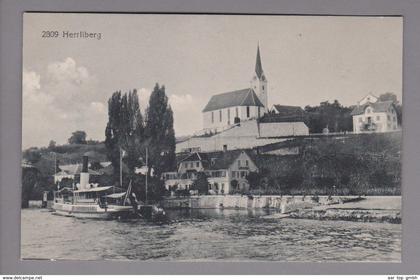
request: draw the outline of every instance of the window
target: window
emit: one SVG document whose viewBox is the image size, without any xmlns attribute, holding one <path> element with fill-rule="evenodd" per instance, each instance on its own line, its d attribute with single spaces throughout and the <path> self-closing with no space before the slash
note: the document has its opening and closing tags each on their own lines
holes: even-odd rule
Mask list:
<svg viewBox="0 0 420 280">
<path fill-rule="evenodd" d="M 364 120 L 363 119 L 362 117 L 359 117 L 359 121 L 360 123 Z"/>
<path fill-rule="evenodd" d="M 241 167 L 241 162 L 242 161 L 238 160 L 238 167 Z"/>
<path fill-rule="evenodd" d="M 244 161 L 246 162 L 246 165 L 248 168 L 249 164 L 248 160 Z"/>
<path fill-rule="evenodd" d="M 391 120 L 391 116 L 389 115 L 387 115 L 387 119 L 390 120 Z"/>
<path fill-rule="evenodd" d="M 238 107 L 234 108 L 236 109 L 236 117 L 240 116 L 239 115 L 238 111 Z"/>
<path fill-rule="evenodd" d="M 396 117 L 394 115 L 393 117 L 393 121 L 395 122 L 396 121 Z"/>
<path fill-rule="evenodd" d="M 219 122 L 222 122 L 222 110 L 219 110 Z"/>
<path fill-rule="evenodd" d="M 228 114 L 227 119 L 228 117 L 227 123 L 230 124 L 230 110 L 228 107 Z"/>
<path fill-rule="evenodd" d="M 376 120 L 379 121 L 380 120 L 380 116 L 376 116 Z"/>
<path fill-rule="evenodd" d="M 214 113 L 212 110 L 211 115 L 211 122 L 214 123 Z"/>
<path fill-rule="evenodd" d="M 366 111 L 367 113 L 371 113 L 371 109 L 369 107 Z"/>
<path fill-rule="evenodd" d="M 193 166 L 193 162 L 191 162 L 190 165 L 191 168 L 195 167 Z"/>
<path fill-rule="evenodd" d="M 200 164 L 199 162 L 196 162 L 196 166 L 197 168 L 201 165 Z"/>
<path fill-rule="evenodd" d="M 258 118 L 260 118 L 260 107 L 258 107 Z"/>
<path fill-rule="evenodd" d="M 264 90 L 264 84 L 262 87 L 262 90 Z"/>
<path fill-rule="evenodd" d="M 251 117 L 250 116 L 250 108 L 248 105 L 246 108 L 247 118 Z"/>
</svg>

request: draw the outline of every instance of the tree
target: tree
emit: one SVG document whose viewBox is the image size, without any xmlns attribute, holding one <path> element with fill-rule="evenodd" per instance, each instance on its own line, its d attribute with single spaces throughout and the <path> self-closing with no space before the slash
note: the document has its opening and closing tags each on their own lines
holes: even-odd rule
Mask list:
<svg viewBox="0 0 420 280">
<path fill-rule="evenodd" d="M 31 164 L 35 164 L 39 162 L 41 160 L 42 156 L 41 151 L 37 148 L 29 148 L 23 152 L 23 158 L 30 162 Z"/>
<path fill-rule="evenodd" d="M 153 169 L 156 176 L 159 177 L 162 172 L 173 170 L 176 166 L 175 155 L 175 134 L 173 126 L 173 113 L 171 108 L 168 103 L 168 99 L 165 93 L 165 86 L 160 87 L 156 84 L 149 100 L 149 105 L 146 111 L 146 134 L 148 139 L 147 142 L 149 153 L 148 169 L 150 175 L 150 170 Z"/>
<path fill-rule="evenodd" d="M 233 192 L 237 191 L 238 185 L 239 184 L 237 180 L 236 179 L 232 179 L 230 183 L 232 188 L 232 192 Z"/>
<path fill-rule="evenodd" d="M 82 131 L 76 131 L 72 133 L 72 136 L 68 139 L 68 143 L 71 144 L 86 144 L 86 132 Z"/>
<path fill-rule="evenodd" d="M 399 103 L 397 99 L 397 97 L 394 93 L 390 92 L 385 92 L 387 93 L 382 94 L 378 97 L 378 101 L 391 101 L 395 104 L 398 104 Z"/>
<path fill-rule="evenodd" d="M 311 133 L 321 133 L 324 128 L 328 127 L 329 131 L 335 132 L 344 131 L 352 131 L 352 123 L 351 108 L 342 106 L 338 101 L 339 100 L 335 100 L 332 104 L 327 101 L 321 102 L 319 106 L 306 106 L 305 110 L 307 114 L 307 124 Z"/>
<path fill-rule="evenodd" d="M 198 172 L 197 175 L 197 177 L 194 181 L 190 189 L 195 190 L 196 190 L 200 193 L 198 194 L 208 194 L 208 186 L 209 184 L 207 175 L 203 172 Z"/>
<path fill-rule="evenodd" d="M 31 197 L 35 187 L 38 180 L 39 174 L 38 170 L 35 168 L 23 168 L 22 171 L 22 196 L 21 207 L 26 209 L 29 205 L 29 201 Z"/>
<path fill-rule="evenodd" d="M 56 146 L 56 141 L 52 140 L 50 140 L 48 147 L 49 150 L 53 150 Z"/>
<path fill-rule="evenodd" d="M 258 172 L 251 172 L 253 171 L 249 172 L 246 178 L 247 179 L 251 189 L 256 189 L 260 187 L 262 178 L 261 174 Z"/>
<path fill-rule="evenodd" d="M 144 140 L 144 123 L 139 104 L 136 90 L 131 91 L 122 95 L 120 91 L 114 92 L 110 99 L 108 101 L 108 121 L 105 132 L 105 145 L 107 153 L 107 157 L 111 162 L 114 169 L 114 177 L 117 181 L 119 175 L 120 163 L 120 157 L 123 150 L 125 155 L 124 161 L 127 165 L 131 178 L 134 174 L 135 168 L 141 166 L 141 158 Z"/>
</svg>

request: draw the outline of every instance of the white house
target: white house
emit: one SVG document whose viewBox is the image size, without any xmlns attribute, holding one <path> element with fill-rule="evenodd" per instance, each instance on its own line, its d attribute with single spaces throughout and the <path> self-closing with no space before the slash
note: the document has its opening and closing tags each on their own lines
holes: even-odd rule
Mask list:
<svg viewBox="0 0 420 280">
<path fill-rule="evenodd" d="M 261 116 L 267 111 L 268 93 L 267 83 L 268 83 L 262 67 L 259 48 L 258 46 L 257 53 L 255 72 L 251 82 L 251 86 L 247 88 L 219 94 L 212 96 L 203 110 L 203 130 L 206 132 L 217 132 L 227 128 L 235 123 L 235 119 L 239 121 L 259 118 Z"/>
<path fill-rule="evenodd" d="M 398 130 L 398 120 L 396 107 L 392 101 L 378 101 L 378 98 L 372 95 L 368 95 L 360 101 L 358 105 L 354 108 L 352 112 L 353 122 L 353 130 L 355 133 L 372 132 L 386 132 Z"/>
<path fill-rule="evenodd" d="M 162 179 L 164 179 L 166 189 L 171 190 L 175 189 L 175 185 L 177 190 L 190 189 L 197 176 L 197 172 L 203 172 L 208 176 L 209 188 L 209 192 L 216 194 L 228 194 L 237 191 L 244 191 L 249 189 L 249 184 L 246 178 L 250 171 L 254 172 L 258 171 L 258 167 L 246 151 L 237 150 L 235 151 L 229 151 L 209 153 L 192 153 L 178 163 L 178 170 L 174 172 L 167 172 L 162 174 Z M 232 184 L 232 180 L 237 183 Z"/>
</svg>

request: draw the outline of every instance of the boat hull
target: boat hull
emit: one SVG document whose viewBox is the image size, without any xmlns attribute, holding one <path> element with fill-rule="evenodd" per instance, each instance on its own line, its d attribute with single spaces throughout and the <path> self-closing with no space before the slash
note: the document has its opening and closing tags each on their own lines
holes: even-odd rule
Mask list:
<svg viewBox="0 0 420 280">
<path fill-rule="evenodd" d="M 109 219 L 121 217 L 128 215 L 132 212 L 132 207 L 130 206 L 109 205 L 108 207 L 104 208 L 99 207 L 99 205 L 83 205 L 60 203 L 55 203 L 51 206 L 55 214 L 63 216 L 80 218 L 101 219 Z"/>
</svg>

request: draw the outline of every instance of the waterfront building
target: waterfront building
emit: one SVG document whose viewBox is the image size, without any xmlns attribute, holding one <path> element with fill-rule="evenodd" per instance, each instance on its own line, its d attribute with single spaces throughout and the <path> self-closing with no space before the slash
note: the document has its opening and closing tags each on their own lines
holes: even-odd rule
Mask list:
<svg viewBox="0 0 420 280">
<path fill-rule="evenodd" d="M 162 174 L 162 178 L 165 182 L 165 186 L 167 190 L 189 190 L 197 177 L 198 172 L 204 172 L 207 176 L 209 185 L 208 188 L 210 194 L 227 194 L 235 192 L 246 191 L 249 189 L 249 184 L 246 178 L 249 172 L 258 172 L 258 167 L 247 152 L 243 150 L 237 150 L 233 151 L 228 151 L 208 153 L 202 153 L 198 152 L 192 153 L 179 161 L 177 171 L 171 172 L 166 172 Z"/>
</svg>

